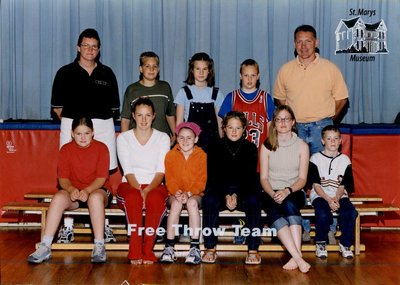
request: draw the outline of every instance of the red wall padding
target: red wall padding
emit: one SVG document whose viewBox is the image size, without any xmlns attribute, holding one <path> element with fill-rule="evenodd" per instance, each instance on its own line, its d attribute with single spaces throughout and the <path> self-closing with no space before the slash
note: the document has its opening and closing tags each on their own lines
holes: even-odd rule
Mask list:
<svg viewBox="0 0 400 285">
<path fill-rule="evenodd" d="M 392 203 L 400 207 L 400 135 L 352 135 L 352 164 L 355 183 L 355 189 L 357 194 L 376 194 L 382 197 L 385 203 Z M 384 217 L 367 219 L 363 218 L 364 221 L 369 220 L 375 223 L 366 225 L 395 226 L 400 226 L 400 221 L 398 213 L 385 213 Z"/>
<path fill-rule="evenodd" d="M 59 130 L 0 130 L 0 206 L 10 201 L 24 201 L 24 194 L 30 192 L 47 192 L 56 191 L 57 179 L 56 173 L 58 154 Z M 376 194 L 384 198 L 384 202 L 393 203 L 400 207 L 400 135 L 358 135 L 342 134 L 342 152 L 350 156 L 352 160 L 356 193 L 361 194 Z M 387 213 L 383 218 L 362 219 L 370 223 L 364 225 L 400 226 L 400 220 L 397 213 Z M 110 178 L 114 194 L 121 180 L 121 174 L 118 169 Z"/>
</svg>

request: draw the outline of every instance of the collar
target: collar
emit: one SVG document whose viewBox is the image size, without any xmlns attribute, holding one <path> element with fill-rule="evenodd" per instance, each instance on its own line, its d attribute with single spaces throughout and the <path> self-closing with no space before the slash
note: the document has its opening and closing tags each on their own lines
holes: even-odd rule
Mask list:
<svg viewBox="0 0 400 285">
<path fill-rule="evenodd" d="M 314 60 L 309 64 L 309 66 L 312 65 L 314 65 L 318 63 L 320 59 L 320 57 L 319 53 L 315 53 L 315 57 L 316 56 Z M 298 55 L 296 58 L 296 62 L 298 66 L 302 67 L 304 66 L 303 63 L 300 62 L 299 57 Z"/>
</svg>

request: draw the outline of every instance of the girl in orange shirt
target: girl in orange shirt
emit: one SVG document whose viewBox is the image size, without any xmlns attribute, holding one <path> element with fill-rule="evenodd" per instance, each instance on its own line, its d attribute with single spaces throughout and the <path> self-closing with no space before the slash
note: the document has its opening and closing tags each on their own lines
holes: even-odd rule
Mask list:
<svg viewBox="0 0 400 285">
<path fill-rule="evenodd" d="M 176 258 L 174 251 L 174 244 L 175 234 L 178 230 L 179 216 L 185 206 L 189 215 L 189 231 L 191 238 L 191 242 L 189 254 L 186 258 L 185 263 L 190 264 L 197 264 L 201 263 L 201 254 L 199 246 L 200 224 L 200 217 L 199 210 L 201 206 L 202 193 L 205 189 L 207 176 L 206 163 L 206 154 L 201 148 L 195 145 L 198 140 L 201 129 L 197 124 L 190 122 L 185 122 L 180 124 L 176 127 L 177 139 L 178 143 L 172 150 L 167 153 L 165 160 L 165 174 L 166 184 L 170 195 L 168 201 L 168 205 L 170 208 L 167 224 L 167 238 L 164 251 L 161 256 L 160 262 L 173 263 Z"/>
</svg>

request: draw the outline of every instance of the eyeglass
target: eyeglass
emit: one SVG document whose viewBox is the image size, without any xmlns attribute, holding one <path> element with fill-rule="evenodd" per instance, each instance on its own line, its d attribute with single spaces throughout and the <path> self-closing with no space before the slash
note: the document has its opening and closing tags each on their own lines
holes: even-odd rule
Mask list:
<svg viewBox="0 0 400 285">
<path fill-rule="evenodd" d="M 292 119 L 293 118 L 286 117 L 284 118 L 275 118 L 274 120 L 276 123 L 285 122 L 285 123 L 291 121 Z"/>
<path fill-rule="evenodd" d="M 80 46 L 85 49 L 87 49 L 85 50 L 91 49 L 95 51 L 96 51 L 100 48 L 96 45 L 82 44 Z"/>
</svg>

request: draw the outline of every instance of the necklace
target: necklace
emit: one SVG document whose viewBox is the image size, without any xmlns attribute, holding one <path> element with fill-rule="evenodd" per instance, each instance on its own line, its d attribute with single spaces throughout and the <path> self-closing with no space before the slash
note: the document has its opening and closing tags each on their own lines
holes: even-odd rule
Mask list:
<svg viewBox="0 0 400 285">
<path fill-rule="evenodd" d="M 240 139 L 240 140 L 237 147 L 235 151 L 229 146 L 227 138 L 226 140 L 224 140 L 225 145 L 230 154 L 234 157 L 235 157 L 237 153 L 238 153 L 241 147 L 243 140 L 244 139 Z"/>
</svg>

